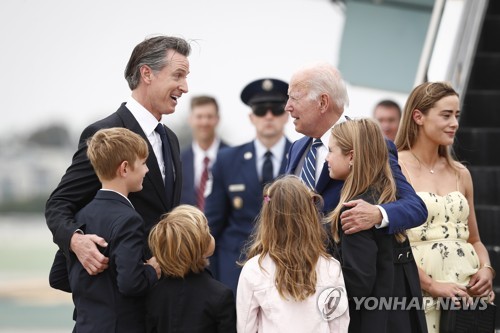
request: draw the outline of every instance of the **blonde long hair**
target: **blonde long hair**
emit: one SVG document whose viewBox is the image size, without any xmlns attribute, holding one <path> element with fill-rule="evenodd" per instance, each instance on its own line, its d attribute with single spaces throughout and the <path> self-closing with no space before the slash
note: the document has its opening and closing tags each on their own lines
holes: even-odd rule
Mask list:
<svg viewBox="0 0 500 333">
<path fill-rule="evenodd" d="M 430 109 L 433 108 L 438 101 L 445 97 L 452 96 L 460 97 L 458 94 L 448 82 L 426 82 L 419 85 L 413 89 L 408 98 L 405 105 L 403 114 L 395 141 L 396 146 L 398 151 L 411 150 L 417 139 L 419 132 L 419 125 L 413 120 L 413 111 L 417 109 L 425 115 L 427 115 Z M 438 151 L 438 155 L 445 158 L 449 166 L 458 171 L 458 168 L 454 162 L 455 158 L 451 144 L 450 146 L 439 145 Z"/>
<path fill-rule="evenodd" d="M 364 193 L 370 189 L 378 198 L 377 204 L 391 202 L 396 200 L 396 186 L 389 163 L 388 150 L 379 125 L 373 120 L 366 118 L 360 118 L 343 122 L 334 126 L 331 131 L 331 136 L 336 139 L 337 143 L 343 154 L 347 155 L 353 150 L 353 162 L 351 170 L 345 181 L 342 189 L 339 203 L 336 207 L 327 217 L 327 221 L 331 222 L 331 228 L 333 237 L 336 243 L 340 241 L 338 226 L 341 211 L 343 207 L 342 203 L 347 202 L 355 197 Z M 405 238 L 397 236 L 398 240 L 402 240 Z"/>
<path fill-rule="evenodd" d="M 314 294 L 316 290 L 317 277 L 315 268 L 320 256 L 328 257 L 325 246 L 327 237 L 321 222 L 320 211 L 323 202 L 320 196 L 312 191 L 297 177 L 293 175 L 286 175 L 276 180 L 264 188 L 264 202 L 257 221 L 256 228 L 252 236 L 247 252 L 247 259 L 260 255 L 259 262 L 260 267 L 264 256 L 268 255 L 276 265 L 275 283 L 280 296 L 286 300 L 288 296 L 297 301 L 301 301 Z"/>
</svg>

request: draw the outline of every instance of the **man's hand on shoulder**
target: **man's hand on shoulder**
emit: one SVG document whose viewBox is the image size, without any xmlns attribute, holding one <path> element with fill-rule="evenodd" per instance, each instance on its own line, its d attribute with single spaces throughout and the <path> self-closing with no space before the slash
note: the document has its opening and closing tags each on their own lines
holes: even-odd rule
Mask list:
<svg viewBox="0 0 500 333">
<path fill-rule="evenodd" d="M 357 200 L 353 200 L 343 204 L 346 208 L 351 208 L 344 211 L 340 216 L 341 220 L 342 228 L 345 234 L 352 234 L 364 230 L 370 229 L 376 225 L 381 223 L 382 219 L 382 214 L 379 208 L 375 205 L 370 204 L 363 200 L 359 199 Z"/>
<path fill-rule="evenodd" d="M 109 258 L 105 257 L 97 248 L 96 244 L 102 247 L 107 247 L 107 242 L 101 237 L 94 234 L 86 235 L 76 232 L 72 236 L 70 243 L 70 248 L 72 252 L 74 252 L 81 264 L 90 275 L 96 275 L 108 268 Z"/>
</svg>

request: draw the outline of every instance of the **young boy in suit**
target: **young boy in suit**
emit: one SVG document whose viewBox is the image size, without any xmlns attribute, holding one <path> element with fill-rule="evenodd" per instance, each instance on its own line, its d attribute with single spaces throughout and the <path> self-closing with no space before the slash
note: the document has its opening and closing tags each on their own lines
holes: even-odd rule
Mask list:
<svg viewBox="0 0 500 333">
<path fill-rule="evenodd" d="M 215 333 L 236 333 L 236 314 L 235 301 L 232 290 L 212 277 L 210 271 L 206 269 L 208 265 L 208 258 L 213 254 L 215 247 L 215 241 L 210 232 L 205 215 L 196 207 L 189 205 L 180 205 L 167 214 L 163 216 L 160 222 L 154 226 L 149 235 L 149 245 L 153 254 L 162 270 L 163 276 L 150 292 L 147 301 L 147 309 L 146 324 L 148 333 L 167 332 Z"/>
<path fill-rule="evenodd" d="M 158 281 L 161 272 L 155 258 L 145 261 L 143 257 L 147 244 L 144 243 L 144 222 L 127 197 L 129 193 L 141 191 L 143 179 L 148 171 L 146 164 L 148 153 L 148 147 L 144 139 L 130 130 L 123 128 L 110 128 L 97 131 L 88 141 L 87 155 L 101 183 L 102 187 L 91 202 L 77 213 L 76 220 L 80 225 L 85 225 L 85 234 L 95 234 L 104 237 L 108 242 L 107 246 L 101 250 L 109 259 L 109 269 L 97 275 L 89 275 L 76 256 L 72 253 L 69 262 L 69 281 L 75 307 L 75 331 L 80 333 L 85 332 L 145 332 L 144 314 L 145 316 L 144 297 L 152 285 Z"/>
</svg>

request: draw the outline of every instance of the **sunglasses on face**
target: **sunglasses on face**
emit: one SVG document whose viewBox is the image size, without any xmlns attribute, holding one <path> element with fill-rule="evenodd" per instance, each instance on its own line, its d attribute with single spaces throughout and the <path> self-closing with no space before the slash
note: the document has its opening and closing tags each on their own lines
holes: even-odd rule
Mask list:
<svg viewBox="0 0 500 333">
<path fill-rule="evenodd" d="M 266 116 L 269 111 L 274 115 L 272 116 L 279 116 L 285 113 L 284 109 L 285 105 L 280 103 L 279 104 L 273 103 L 271 104 L 256 104 L 252 106 L 252 110 L 255 115 L 259 117 L 263 117 Z"/>
</svg>

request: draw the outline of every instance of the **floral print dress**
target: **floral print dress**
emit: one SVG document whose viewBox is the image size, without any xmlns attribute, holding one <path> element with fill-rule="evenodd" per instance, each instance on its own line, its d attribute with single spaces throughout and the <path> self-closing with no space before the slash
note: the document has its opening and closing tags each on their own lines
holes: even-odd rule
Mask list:
<svg viewBox="0 0 500 333">
<path fill-rule="evenodd" d="M 468 224 L 469 206 L 466 197 L 457 190 L 443 196 L 427 192 L 417 192 L 427 206 L 428 212 L 427 222 L 418 227 L 408 230 L 408 235 L 417 266 L 433 279 L 440 282 L 452 282 L 462 285 L 467 285 L 471 276 L 477 272 L 480 264 L 479 259 L 472 245 L 467 241 L 469 236 Z M 427 297 L 427 306 L 425 310 L 428 332 L 439 332 L 439 323 L 440 313 L 435 298 L 432 303 Z M 424 296 L 430 296 L 424 292 Z"/>
</svg>

